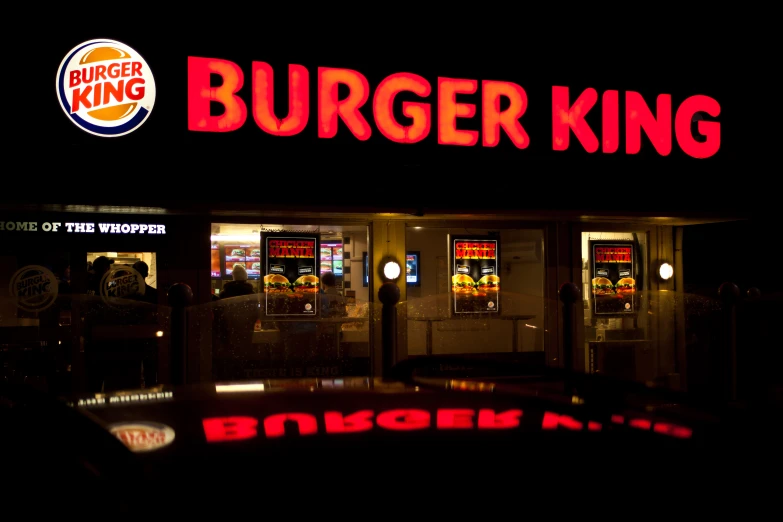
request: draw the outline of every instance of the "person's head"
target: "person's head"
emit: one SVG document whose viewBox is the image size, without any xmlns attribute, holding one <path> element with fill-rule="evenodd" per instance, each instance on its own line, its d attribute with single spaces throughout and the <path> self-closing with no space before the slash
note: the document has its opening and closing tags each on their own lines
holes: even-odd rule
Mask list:
<svg viewBox="0 0 783 522">
<path fill-rule="evenodd" d="M 63 260 L 58 262 L 53 266 L 53 270 L 56 276 L 63 280 L 68 281 L 70 280 L 70 262 Z"/>
<path fill-rule="evenodd" d="M 99 256 L 93 261 L 92 266 L 94 271 L 96 275 L 101 276 L 107 272 L 114 263 L 114 259 L 109 258 L 104 256 Z"/>
<path fill-rule="evenodd" d="M 149 265 L 145 262 L 140 260 L 134 263 L 132 267 L 145 279 L 149 276 Z"/>
<path fill-rule="evenodd" d="M 325 287 L 329 287 L 333 288 L 336 287 L 336 278 L 333 272 L 324 272 L 321 277 L 321 286 Z"/>
<path fill-rule="evenodd" d="M 234 281 L 246 281 L 248 278 L 247 272 L 244 266 L 240 265 L 234 265 L 232 272 L 232 277 Z"/>
</svg>

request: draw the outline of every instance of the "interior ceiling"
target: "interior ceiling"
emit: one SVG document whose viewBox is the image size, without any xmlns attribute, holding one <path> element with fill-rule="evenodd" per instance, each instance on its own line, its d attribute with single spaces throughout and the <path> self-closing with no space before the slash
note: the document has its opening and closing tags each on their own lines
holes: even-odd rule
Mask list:
<svg viewBox="0 0 783 522">
<path fill-rule="evenodd" d="M 263 230 L 272 231 L 281 230 L 295 232 L 308 232 L 317 233 L 321 235 L 337 235 L 356 232 L 367 233 L 367 225 L 358 226 L 354 225 L 343 226 L 337 225 L 295 225 L 273 224 L 247 224 L 225 223 L 212 223 L 212 235 L 241 235 L 258 234 Z"/>
</svg>

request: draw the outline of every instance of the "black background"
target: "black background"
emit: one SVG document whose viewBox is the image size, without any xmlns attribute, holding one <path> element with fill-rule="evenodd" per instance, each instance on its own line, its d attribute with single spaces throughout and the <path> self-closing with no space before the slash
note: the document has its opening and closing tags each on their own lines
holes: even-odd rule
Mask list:
<svg viewBox="0 0 783 522">
<path fill-rule="evenodd" d="M 233 208 L 263 204 L 264 208 L 341 207 L 414 210 L 576 209 L 586 211 L 758 213 L 763 193 L 753 190 L 760 136 L 751 126 L 766 119 L 754 107 L 763 102 L 756 87 L 766 68 L 755 66 L 766 46 L 734 36 L 745 19 L 738 13 L 681 12 L 658 7 L 655 12 L 535 12 L 527 4 L 511 11 L 470 13 L 456 8 L 432 18 L 412 15 L 406 6 L 390 9 L 385 24 L 376 15 L 352 20 L 334 12 L 312 24 L 294 22 L 291 11 L 256 13 L 234 6 L 164 19 L 158 14 L 144 18 L 101 15 L 99 25 L 91 17 L 77 16 L 46 29 L 30 24 L 37 60 L 20 59 L 27 96 L 36 103 L 11 104 L 15 132 L 6 158 L 21 172 L 36 172 L 35 183 L 26 175 L 7 176 L 3 199 L 21 202 L 188 205 Z M 570 86 L 572 103 L 585 88 L 620 90 L 620 115 L 624 115 L 623 90 L 638 90 L 652 108 L 659 93 L 671 94 L 673 111 L 689 95 L 705 94 L 721 103 L 721 151 L 709 160 L 697 160 L 682 154 L 674 140 L 671 156 L 659 157 L 645 135 L 639 155 L 624 154 L 624 124 L 620 124 L 621 147 L 615 154 L 586 153 L 572 134 L 569 151 L 551 151 L 551 86 Z M 152 67 L 158 92 L 151 116 L 139 129 L 121 138 L 100 138 L 78 129 L 63 113 L 55 93 L 55 75 L 62 59 L 76 45 L 94 38 L 112 38 L 135 48 Z M 311 119 L 302 135 L 282 138 L 269 135 L 257 128 L 250 112 L 242 130 L 223 134 L 187 132 L 187 59 L 187 55 L 228 59 L 242 66 L 246 81 L 240 93 L 250 109 L 251 61 L 266 61 L 274 67 L 276 114 L 287 114 L 286 73 L 289 62 L 308 66 L 311 82 Z M 526 150 L 517 150 L 504 135 L 496 148 L 437 146 L 436 86 L 438 76 L 513 81 L 526 88 L 529 106 L 521 121 L 532 141 Z M 406 71 L 422 75 L 432 84 L 433 126 L 425 142 L 409 145 L 391 143 L 378 132 L 372 117 L 371 102 L 375 87 L 388 74 Z M 369 142 L 359 142 L 341 122 L 336 139 L 317 139 L 315 92 L 318 66 L 353 68 L 367 76 L 372 96 L 362 111 L 374 132 Z M 480 129 L 480 88 L 474 96 L 459 96 L 458 101 L 477 104 L 476 118 L 459 121 L 459 128 Z M 586 118 L 600 138 L 600 100 Z M 402 101 L 420 99 L 399 95 L 394 109 L 400 122 Z"/>
</svg>

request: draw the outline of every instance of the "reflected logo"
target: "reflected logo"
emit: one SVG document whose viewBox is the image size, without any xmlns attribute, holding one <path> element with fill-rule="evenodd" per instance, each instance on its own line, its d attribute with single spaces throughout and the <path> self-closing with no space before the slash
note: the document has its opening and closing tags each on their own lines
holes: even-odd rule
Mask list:
<svg viewBox="0 0 783 522">
<path fill-rule="evenodd" d="M 121 266 L 113 268 L 103 276 L 100 286 L 100 290 L 103 301 L 110 305 L 119 305 L 123 304 L 120 299 L 144 295 L 146 287 L 144 277 L 137 271 L 129 266 Z"/>
<path fill-rule="evenodd" d="M 50 307 L 56 300 L 58 293 L 58 283 L 53 273 L 45 267 L 37 265 L 30 265 L 20 269 L 12 276 L 9 286 L 9 292 L 11 296 L 17 298 L 17 307 L 23 310 L 31 312 L 40 312 Z"/>
<path fill-rule="evenodd" d="M 56 90 L 61 107 L 72 122 L 87 133 L 103 137 L 116 137 L 128 134 L 140 127 L 149 116 L 155 101 L 156 91 L 154 78 L 146 61 L 132 48 L 120 42 L 106 39 L 86 41 L 72 49 L 61 62 L 56 76 Z"/>
<path fill-rule="evenodd" d="M 108 429 L 114 435 L 129 449 L 134 452 L 148 452 L 160 449 L 171 444 L 175 438 L 175 431 L 168 426 L 162 424 L 146 422 L 138 422 L 136 423 L 125 423 L 112 425 Z"/>
</svg>

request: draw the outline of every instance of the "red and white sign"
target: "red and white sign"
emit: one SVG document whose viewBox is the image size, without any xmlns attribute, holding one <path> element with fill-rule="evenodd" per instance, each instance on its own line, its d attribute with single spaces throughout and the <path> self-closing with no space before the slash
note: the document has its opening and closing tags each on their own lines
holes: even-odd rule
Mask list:
<svg viewBox="0 0 783 522">
<path fill-rule="evenodd" d="M 129 423 L 115 424 L 109 427 L 109 431 L 113 434 L 127 447 L 134 452 L 147 452 L 157 450 L 171 444 L 175 438 L 175 433 L 173 429 L 163 424 L 146 422 Z"/>
</svg>

